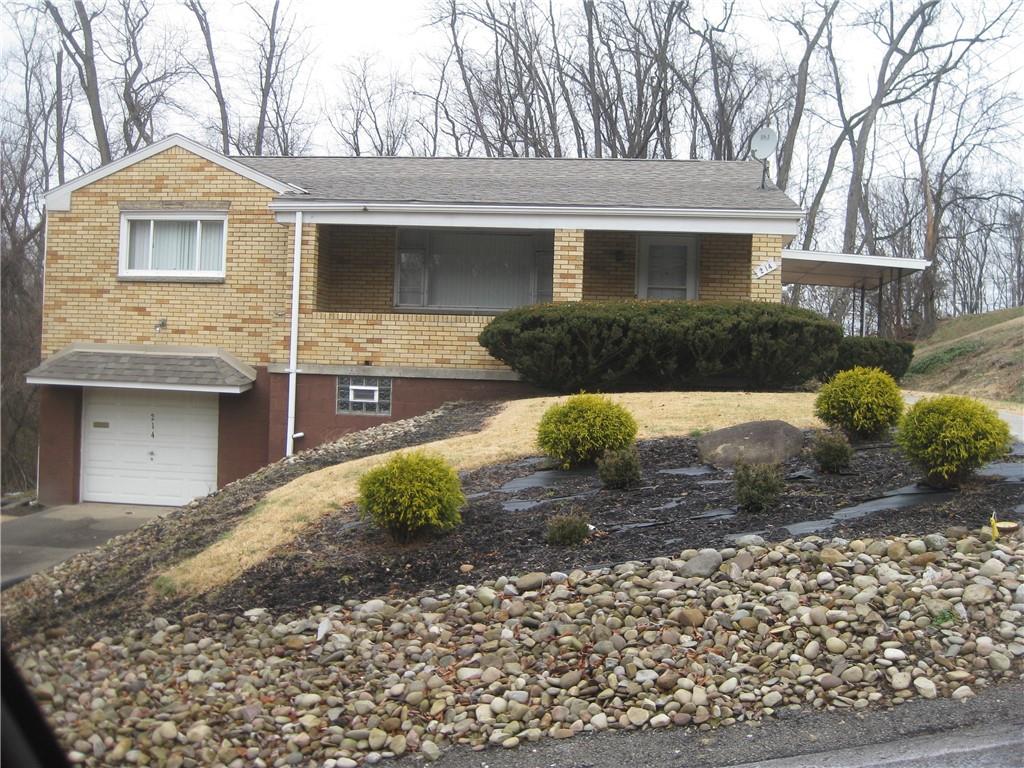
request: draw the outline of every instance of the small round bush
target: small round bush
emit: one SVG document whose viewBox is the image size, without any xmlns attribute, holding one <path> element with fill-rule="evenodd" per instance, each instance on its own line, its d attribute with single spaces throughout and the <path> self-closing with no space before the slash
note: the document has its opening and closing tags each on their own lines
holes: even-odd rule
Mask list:
<svg viewBox="0 0 1024 768">
<path fill-rule="evenodd" d="M 826 473 L 837 474 L 848 467 L 853 455 L 852 447 L 844 435 L 825 431 L 821 431 L 815 437 L 811 449 L 812 455 L 821 470 Z"/>
<path fill-rule="evenodd" d="M 900 421 L 895 438 L 897 444 L 908 459 L 923 470 L 931 484 L 944 487 L 954 486 L 976 469 L 989 462 L 1004 456 L 1010 450 L 1011 438 L 1008 426 L 993 409 L 969 397 L 946 395 L 921 400 L 913 405 Z"/>
<path fill-rule="evenodd" d="M 608 489 L 623 489 L 632 487 L 640 483 L 641 475 L 639 460 L 635 446 L 622 449 L 606 451 L 597 461 L 598 473 L 604 487 Z"/>
<path fill-rule="evenodd" d="M 383 465 L 371 470 L 360 478 L 357 501 L 361 517 L 368 519 L 387 531 L 396 542 L 407 542 L 426 529 L 447 530 L 461 523 L 460 510 L 465 501 L 458 475 L 445 460 L 422 451 L 412 451 L 396 455 Z"/>
<path fill-rule="evenodd" d="M 637 432 L 637 424 L 629 412 L 606 397 L 593 394 L 578 394 L 568 398 L 564 403 L 553 405 L 543 415 L 538 428 L 538 444 L 540 449 L 558 461 L 564 469 L 583 464 L 592 464 L 607 451 L 626 448 L 634 444 Z"/>
<path fill-rule="evenodd" d="M 548 544 L 559 546 L 572 546 L 582 543 L 589 534 L 589 516 L 584 512 L 573 512 L 551 516 L 547 523 L 546 540 Z"/>
<path fill-rule="evenodd" d="M 879 436 L 897 423 L 902 410 L 903 400 L 899 389 L 892 376 L 877 368 L 856 367 L 846 371 L 842 371 L 822 386 L 815 403 L 815 414 L 824 422 L 830 426 L 841 429 L 849 435 L 860 438 Z"/>
<path fill-rule="evenodd" d="M 735 489 L 738 507 L 745 512 L 761 513 L 770 511 L 777 507 L 780 496 L 785 487 L 781 469 L 777 464 L 738 464 L 735 470 Z"/>
</svg>

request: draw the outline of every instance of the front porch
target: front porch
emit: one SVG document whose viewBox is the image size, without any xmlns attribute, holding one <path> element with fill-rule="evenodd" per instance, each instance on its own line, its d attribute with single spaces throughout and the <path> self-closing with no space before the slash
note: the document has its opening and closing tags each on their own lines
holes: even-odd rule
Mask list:
<svg viewBox="0 0 1024 768">
<path fill-rule="evenodd" d="M 314 365 L 470 370 L 485 376 L 508 372 L 475 342 L 479 333 L 494 315 L 530 303 L 638 299 L 669 299 L 781 301 L 781 235 L 565 229 L 414 228 L 347 224 L 313 224 L 304 226 L 299 357 L 303 366 Z"/>
</svg>

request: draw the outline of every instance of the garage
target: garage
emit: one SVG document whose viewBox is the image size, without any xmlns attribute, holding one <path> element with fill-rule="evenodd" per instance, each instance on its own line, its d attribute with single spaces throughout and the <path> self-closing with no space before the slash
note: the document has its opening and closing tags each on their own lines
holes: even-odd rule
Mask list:
<svg viewBox="0 0 1024 768">
<path fill-rule="evenodd" d="M 85 388 L 83 401 L 81 500 L 141 504 L 179 505 L 215 490 L 217 486 L 218 394 L 205 393 L 106 388 Z"/>
<path fill-rule="evenodd" d="M 238 395 L 251 389 L 257 372 L 222 349 L 149 345 L 97 345 L 75 344 L 50 358 L 28 374 L 28 382 L 45 386 L 51 404 L 63 401 L 69 409 L 49 412 L 56 428 L 62 418 L 64 426 L 41 443 L 40 466 L 50 468 L 58 481 L 70 480 L 70 487 L 60 495 L 47 492 L 47 503 L 81 501 L 177 506 L 218 489 L 220 397 Z"/>
</svg>

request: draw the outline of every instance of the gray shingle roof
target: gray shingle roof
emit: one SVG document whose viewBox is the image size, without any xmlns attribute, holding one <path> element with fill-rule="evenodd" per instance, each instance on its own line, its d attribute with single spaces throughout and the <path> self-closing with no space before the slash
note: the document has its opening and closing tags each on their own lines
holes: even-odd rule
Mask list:
<svg viewBox="0 0 1024 768">
<path fill-rule="evenodd" d="M 778 188 L 760 189 L 762 166 L 754 161 L 732 161 L 522 158 L 237 157 L 233 159 L 269 176 L 305 189 L 307 194 L 287 193 L 282 198 L 378 203 L 401 202 L 684 209 L 782 210 L 798 212 L 800 208 Z"/>
<path fill-rule="evenodd" d="M 151 385 L 155 388 L 170 386 L 192 386 L 248 389 L 255 378 L 249 372 L 218 355 L 206 352 L 193 354 L 179 352 L 164 354 L 145 351 L 126 351 L 71 348 L 52 356 L 27 374 L 29 381 L 41 379 L 79 383 L 84 386 L 98 382 L 109 382 Z"/>
</svg>

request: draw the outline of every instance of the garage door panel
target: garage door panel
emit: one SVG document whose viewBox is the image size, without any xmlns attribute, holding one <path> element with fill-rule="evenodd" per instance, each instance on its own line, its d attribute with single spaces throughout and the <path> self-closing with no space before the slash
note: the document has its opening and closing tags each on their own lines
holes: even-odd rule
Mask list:
<svg viewBox="0 0 1024 768">
<path fill-rule="evenodd" d="M 82 500 L 153 504 L 181 504 L 216 489 L 218 401 L 217 394 L 95 388 L 86 390 L 83 425 Z"/>
</svg>

